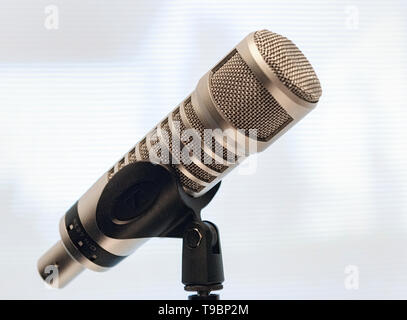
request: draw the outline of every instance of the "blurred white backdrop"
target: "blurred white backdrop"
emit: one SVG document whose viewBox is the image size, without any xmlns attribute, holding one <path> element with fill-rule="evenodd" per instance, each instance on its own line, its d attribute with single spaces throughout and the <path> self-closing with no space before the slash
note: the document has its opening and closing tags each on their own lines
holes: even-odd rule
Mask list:
<svg viewBox="0 0 407 320">
<path fill-rule="evenodd" d="M 323 86 L 323 95 L 316 110 L 259 156 L 257 171 L 247 177 L 234 172 L 226 177 L 218 195 L 204 212 L 204 217 L 215 222 L 221 230 L 226 280 L 222 298 L 316 299 L 407 298 L 407 125 L 406 93 L 407 43 L 406 2 L 400 1 L 176 1 L 85 0 L 21 1 L 2 0 L 0 6 L 0 211 L 0 298 L 100 299 L 186 298 L 180 281 L 181 241 L 155 238 L 107 273 L 85 272 L 63 290 L 48 290 L 37 275 L 36 262 L 40 255 L 59 239 L 58 220 L 88 187 L 194 88 L 199 78 L 249 32 L 266 28 L 292 39 L 313 64 Z M 350 265 L 359 269 L 359 289 L 347 290 L 345 268 Z M 58 22 L 47 20 L 46 8 L 55 4 L 59 14 Z"/>
</svg>

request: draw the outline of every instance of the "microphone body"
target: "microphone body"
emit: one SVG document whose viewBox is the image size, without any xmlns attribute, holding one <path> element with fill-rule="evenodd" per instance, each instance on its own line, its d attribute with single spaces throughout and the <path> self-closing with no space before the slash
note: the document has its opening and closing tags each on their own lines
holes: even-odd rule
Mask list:
<svg viewBox="0 0 407 320">
<path fill-rule="evenodd" d="M 93 186 L 74 204 L 62 218 L 59 227 L 61 240 L 39 259 L 38 266 L 41 277 L 55 287 L 62 287 L 86 268 L 96 271 L 105 271 L 129 255 L 152 236 L 158 236 L 164 233 L 179 220 L 186 209 L 170 201 L 165 186 L 157 186 L 159 178 L 168 174 L 170 180 L 175 178 L 187 196 L 192 199 L 205 197 L 221 180 L 224 176 L 250 154 L 264 150 L 315 107 L 321 94 L 320 84 L 310 64 L 295 45 L 288 39 L 266 30 L 250 33 L 219 62 L 200 79 L 194 91 L 190 94 L 113 166 L 95 182 Z M 156 166 L 155 174 L 147 176 L 147 167 L 133 165 L 145 162 L 166 163 L 170 169 L 166 173 L 162 166 Z M 156 214 L 151 216 L 144 214 L 152 208 Z M 57 280 L 47 281 L 57 275 Z"/>
</svg>

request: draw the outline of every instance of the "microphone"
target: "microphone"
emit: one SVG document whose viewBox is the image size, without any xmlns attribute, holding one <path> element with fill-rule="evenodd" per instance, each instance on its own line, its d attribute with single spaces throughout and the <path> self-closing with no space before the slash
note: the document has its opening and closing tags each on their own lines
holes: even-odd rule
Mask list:
<svg viewBox="0 0 407 320">
<path fill-rule="evenodd" d="M 312 66 L 295 44 L 285 37 L 267 30 L 261 30 L 249 34 L 220 61 L 200 79 L 194 91 L 161 121 L 91 187 L 68 211 L 62 218 L 59 226 L 61 239 L 38 260 L 38 269 L 41 277 L 53 287 L 63 287 L 86 268 L 96 271 L 105 271 L 129 255 L 150 237 L 163 234 L 180 219 L 176 212 L 179 208 L 165 195 L 169 193 L 157 174 L 148 174 L 146 163 L 164 163 L 168 166 L 187 196 L 193 199 L 199 199 L 209 195 L 224 176 L 251 154 L 264 150 L 315 107 L 322 93 L 321 86 Z M 146 208 L 154 208 L 155 216 L 148 214 Z M 109 211 L 109 219 L 104 218 Z"/>
</svg>

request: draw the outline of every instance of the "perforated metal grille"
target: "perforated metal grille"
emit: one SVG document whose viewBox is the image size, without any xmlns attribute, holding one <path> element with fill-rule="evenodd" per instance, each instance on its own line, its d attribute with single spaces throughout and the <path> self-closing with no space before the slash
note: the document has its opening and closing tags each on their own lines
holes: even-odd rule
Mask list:
<svg viewBox="0 0 407 320">
<path fill-rule="evenodd" d="M 144 138 L 139 144 L 139 150 L 141 158 L 146 161 L 149 160 L 149 154 L 146 143 L 146 138 Z"/>
<path fill-rule="evenodd" d="M 207 155 L 203 149 L 201 151 L 201 159 L 203 159 L 205 165 L 211 169 L 219 173 L 221 173 L 225 171 L 228 167 L 228 166 L 222 164 L 216 163 L 215 159 L 212 158 Z"/>
<path fill-rule="evenodd" d="M 268 140 L 288 124 L 292 119 L 288 114 L 258 80 L 237 51 L 231 58 L 212 74 L 210 81 L 212 95 L 219 109 L 230 122 L 238 129 L 244 129 L 247 134 L 249 129 L 257 129 L 257 135 L 259 140 L 264 141 Z"/>
<path fill-rule="evenodd" d="M 188 164 L 183 163 L 183 167 L 185 167 L 191 174 L 197 178 L 202 181 L 209 182 L 213 181 L 216 177 L 211 175 L 205 171 L 200 168 L 192 162 L 191 162 Z"/>
<path fill-rule="evenodd" d="M 221 173 L 227 169 L 229 167 L 224 165 L 216 163 L 214 159 L 207 155 L 203 149 L 201 149 L 201 156 L 200 160 L 208 167 L 213 170 L 219 173 Z M 185 127 L 181 119 L 179 108 L 178 108 L 174 111 L 173 116 L 173 121 L 175 121 L 179 123 L 179 132 L 177 132 L 180 137 L 183 131 L 184 133 Z"/>
<path fill-rule="evenodd" d="M 186 176 L 176 167 L 175 166 L 175 171 L 176 171 L 180 181 L 183 186 L 197 193 L 201 191 L 204 187 L 193 181 Z"/>
<path fill-rule="evenodd" d="M 164 140 L 165 141 L 161 141 L 162 145 L 163 145 L 168 149 L 171 154 L 172 158 L 173 157 L 179 158 L 179 150 L 178 152 L 174 152 L 172 142 L 172 135 L 168 125 L 168 119 L 165 119 L 161 124 L 162 136 Z"/>
<path fill-rule="evenodd" d="M 174 168 L 182 185 L 186 188 L 196 193 L 201 191 L 204 187 L 193 181 L 186 176 L 174 165 Z M 157 130 L 155 129 L 150 137 L 151 148 L 155 149 L 159 157 L 161 154 L 161 150 L 167 146 L 163 142 L 159 140 L 157 134 Z M 150 161 L 149 152 L 147 147 L 146 138 L 139 142 L 139 149 L 140 155 L 142 160 L 146 161 Z M 164 130 L 169 129 L 166 125 L 166 120 L 161 126 Z M 113 174 L 113 173 L 109 174 L 109 180 Z M 170 159 L 165 159 L 168 160 Z"/>
<path fill-rule="evenodd" d="M 157 128 L 154 128 L 154 129 L 151 134 L 150 137 L 150 145 L 152 146 L 156 144 L 157 142 L 158 144 L 159 139 L 157 133 Z"/>
<path fill-rule="evenodd" d="M 256 45 L 264 59 L 277 76 L 294 94 L 303 99 L 310 102 L 317 102 L 322 94 L 320 83 L 311 65 L 307 59 L 294 43 L 288 39 L 278 34 L 265 30 L 255 32 L 254 38 Z"/>
<path fill-rule="evenodd" d="M 189 99 L 185 102 L 184 107 L 185 113 L 191 126 L 200 133 L 201 137 L 203 137 L 205 127 L 203 125 L 195 113 L 192 105 L 191 99 Z"/>
<path fill-rule="evenodd" d="M 125 165 L 125 158 L 123 157 L 118 163 L 118 170 L 122 169 Z"/>
<path fill-rule="evenodd" d="M 205 129 L 203 125 L 196 114 L 194 110 L 190 99 L 185 102 L 184 108 L 187 118 L 192 127 L 199 132 L 202 141 L 206 142 L 204 139 L 204 129 Z M 237 160 L 237 156 L 229 150 L 225 148 L 221 145 L 213 138 L 212 139 L 212 144 L 213 145 L 209 146 L 214 153 L 218 154 L 220 152 L 217 150 L 222 150 L 222 155 L 219 154 L 219 156 L 222 156 L 224 160 L 230 160 L 235 161 Z"/>
<path fill-rule="evenodd" d="M 184 157 L 181 157 L 182 166 L 188 170 L 191 174 L 197 178 L 202 181 L 209 182 L 213 181 L 216 177 L 211 175 L 199 167 L 188 159 L 184 159 Z M 161 127 L 164 135 L 164 131 L 165 132 L 165 136 L 162 137 L 167 140 L 168 139 L 169 140 L 164 143 L 169 145 L 170 151 L 173 157 L 175 156 L 178 158 L 176 154 L 175 150 L 172 149 L 172 135 L 168 124 L 168 120 L 166 119 L 162 122 Z M 175 166 L 177 165 L 172 165 Z"/>
<path fill-rule="evenodd" d="M 182 132 L 185 130 L 185 126 L 181 119 L 180 111 L 178 107 L 173 113 L 173 121 L 177 121 L 179 123 L 180 129 L 179 127 L 181 133 Z"/>
<path fill-rule="evenodd" d="M 129 163 L 132 163 L 136 161 L 136 152 L 134 147 L 128 154 Z"/>
<path fill-rule="evenodd" d="M 150 153 L 150 159 L 152 159 L 151 157 L 155 155 L 159 156 L 158 157 L 158 162 L 162 163 L 163 164 L 170 164 L 171 162 L 171 147 L 172 149 L 171 140 L 172 142 L 171 136 L 167 137 L 164 135 L 166 135 L 166 131 L 165 130 L 163 134 L 164 136 L 164 140 L 159 137 L 158 134 L 157 130 L 155 130 L 155 133 L 151 138 L 157 141 L 152 143 L 152 153 Z M 160 124 L 162 130 L 163 126 L 163 123 L 166 123 L 167 119 L 164 122 Z"/>
<path fill-rule="evenodd" d="M 114 176 L 115 172 L 115 170 L 113 166 L 109 171 L 108 174 L 108 180 L 109 180 Z"/>
</svg>

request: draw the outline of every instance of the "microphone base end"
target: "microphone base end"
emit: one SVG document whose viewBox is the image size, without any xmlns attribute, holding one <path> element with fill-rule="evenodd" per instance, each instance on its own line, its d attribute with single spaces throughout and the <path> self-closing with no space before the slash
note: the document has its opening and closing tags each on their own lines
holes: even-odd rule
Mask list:
<svg viewBox="0 0 407 320">
<path fill-rule="evenodd" d="M 85 269 L 84 266 L 74 259 L 69 253 L 63 244 L 61 240 L 60 240 L 43 255 L 38 261 L 37 266 L 39 274 L 46 283 L 53 288 L 62 288 L 67 284 Z"/>
</svg>

